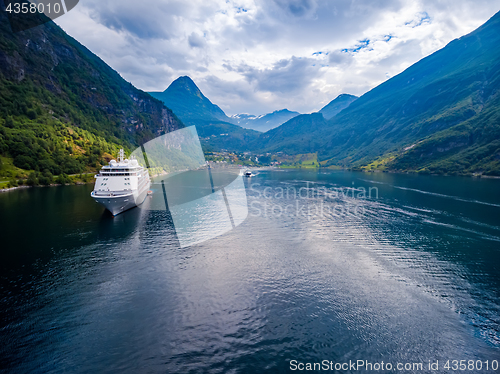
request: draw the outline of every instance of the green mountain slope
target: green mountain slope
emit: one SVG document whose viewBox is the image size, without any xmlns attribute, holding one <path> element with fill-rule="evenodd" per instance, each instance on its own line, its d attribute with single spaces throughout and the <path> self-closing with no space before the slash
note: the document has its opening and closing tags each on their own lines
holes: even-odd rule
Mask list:
<svg viewBox="0 0 500 374">
<path fill-rule="evenodd" d="M 500 47 L 500 13 L 496 13 L 490 20 L 473 32 L 449 43 L 446 47 L 419 61 L 401 73 L 363 95 L 324 124 L 311 129 L 299 128 L 302 133 L 282 129 L 283 137 L 273 142 L 263 142 L 265 149 L 286 150 L 297 154 L 318 152 L 318 158 L 326 165 L 336 165 L 348 167 L 379 168 L 391 170 L 465 174 L 477 173 L 500 175 Z M 286 128 L 290 121 L 282 126 Z"/>
<path fill-rule="evenodd" d="M 161 101 L 167 106 L 172 109 L 177 116 L 187 125 L 195 125 L 203 145 L 207 148 L 215 150 L 226 149 L 239 151 L 247 149 L 248 145 L 258 137 L 260 133 L 256 131 L 243 128 L 232 123 L 232 121 L 218 106 L 214 104 L 206 97 L 202 93 L 190 77 L 185 76 L 177 78 L 164 92 L 150 92 L 151 95 Z"/>
<path fill-rule="evenodd" d="M 261 135 L 255 142 L 251 144 L 251 149 L 263 152 L 276 152 L 280 151 L 291 154 L 313 153 L 320 147 L 321 139 L 311 138 L 310 134 L 320 132 L 322 128 L 327 127 L 327 122 L 321 113 L 313 113 L 296 116 L 280 126 L 269 131 Z"/>
<path fill-rule="evenodd" d="M 0 9 L 0 152 L 4 160 L 3 165 L 12 164 L 21 169 L 11 168 L 7 171 L 0 168 L 0 177 L 11 178 L 27 175 L 22 170 L 33 170 L 55 175 L 63 173 L 77 173 L 98 168 L 106 153 L 114 153 L 121 145 L 129 149 L 148 139 L 183 126 L 173 113 L 161 102 L 134 87 L 87 49 L 65 33 L 51 21 L 38 27 L 17 33 L 12 33 L 4 11 Z"/>
<path fill-rule="evenodd" d="M 314 135 L 324 131 L 328 126 L 327 121 L 330 115 L 334 115 L 338 113 L 349 106 L 358 97 L 347 94 L 341 94 L 318 112 L 310 114 L 304 114 L 293 117 L 281 125 L 264 133 L 255 141 L 250 146 L 251 150 L 263 152 L 284 152 L 290 154 L 299 154 L 316 153 L 322 145 L 322 139 L 314 136 Z"/>
<path fill-rule="evenodd" d="M 353 95 L 347 94 L 341 94 L 320 110 L 319 112 L 322 113 L 325 119 L 330 119 L 336 115 L 341 111 L 346 108 L 354 101 L 359 97 Z"/>
<path fill-rule="evenodd" d="M 500 48 L 500 12 L 473 32 L 449 43 L 446 47 L 416 63 L 403 72 L 360 97 L 347 108 L 329 121 L 328 130 L 314 135 L 327 138 L 319 154 L 322 159 L 328 159 L 330 163 L 359 166 L 366 165 L 377 159 L 389 169 L 432 172 L 475 173 L 499 174 L 500 170 L 499 128 Z"/>
</svg>

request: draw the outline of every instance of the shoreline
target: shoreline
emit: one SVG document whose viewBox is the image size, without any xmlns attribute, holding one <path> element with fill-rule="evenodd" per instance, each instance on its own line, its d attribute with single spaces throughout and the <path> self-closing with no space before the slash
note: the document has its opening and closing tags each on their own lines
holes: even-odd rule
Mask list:
<svg viewBox="0 0 500 374">
<path fill-rule="evenodd" d="M 270 166 L 252 166 L 247 169 L 274 170 L 307 170 L 311 171 L 314 170 L 318 171 L 323 170 L 330 170 L 345 171 L 365 173 L 382 173 L 405 174 L 421 175 L 422 176 L 426 175 L 426 176 L 457 177 L 500 180 L 500 176 L 493 176 L 477 174 L 452 175 L 446 174 L 422 174 L 415 172 L 387 171 L 373 170 L 375 171 L 357 170 L 344 169 L 322 168 L 294 168 Z M 5 193 L 14 191 L 19 189 L 38 188 L 55 187 L 59 186 L 92 184 L 95 181 L 87 182 L 79 182 L 68 184 L 52 184 L 45 186 L 38 185 L 32 186 L 23 185 L 15 187 L 0 189 L 0 193 Z"/>
<path fill-rule="evenodd" d="M 304 168 L 296 167 L 284 167 L 278 166 L 277 169 L 290 170 L 324 170 L 341 171 L 358 172 L 363 173 L 374 174 L 378 173 L 397 174 L 407 174 L 423 176 L 430 176 L 453 177 L 461 177 L 483 179 L 500 179 L 500 176 L 477 174 L 478 173 L 458 174 L 451 174 L 443 173 L 439 174 L 435 173 L 427 173 L 425 174 L 413 171 L 406 171 L 384 170 L 356 170 L 345 168 L 332 168 L 328 167 L 314 168 L 302 167 Z M 269 168 L 271 167 L 259 167 L 262 169 Z M 258 166 L 253 168 L 259 168 Z"/>
<path fill-rule="evenodd" d="M 0 189 L 0 193 L 4 192 L 8 192 L 18 189 L 25 189 L 30 188 L 35 186 L 29 186 L 21 185 L 23 186 L 12 187 L 8 188 Z"/>
<path fill-rule="evenodd" d="M 91 184 L 94 182 L 86 182 L 88 183 L 80 182 L 75 182 L 77 183 L 63 184 L 52 184 L 45 186 L 39 185 L 31 186 L 23 185 L 15 187 L 0 189 L 0 193 L 9 192 L 20 189 L 40 188 L 55 187 L 61 186 L 82 185 Z"/>
<path fill-rule="evenodd" d="M 454 177 L 460 177 L 484 179 L 500 179 L 500 176 L 493 176 L 474 173 L 462 174 L 450 174 L 444 173 L 440 174 L 434 173 L 427 173 L 425 174 L 413 171 L 400 171 L 386 170 L 388 171 L 376 170 L 371 171 L 369 170 L 351 170 L 356 171 L 367 173 L 381 173 L 404 174 L 408 174 L 424 176 L 424 175 L 431 176 Z M 342 170 L 348 170 L 347 168 Z"/>
</svg>

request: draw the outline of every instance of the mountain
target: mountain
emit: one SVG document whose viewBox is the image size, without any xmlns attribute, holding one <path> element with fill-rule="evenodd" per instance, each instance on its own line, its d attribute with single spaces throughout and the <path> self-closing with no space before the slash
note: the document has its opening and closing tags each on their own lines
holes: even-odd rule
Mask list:
<svg viewBox="0 0 500 374">
<path fill-rule="evenodd" d="M 347 94 L 341 94 L 320 110 L 319 112 L 322 113 L 325 119 L 330 119 L 341 111 L 346 108 L 354 101 L 359 97 L 353 95 Z"/>
<path fill-rule="evenodd" d="M 321 141 L 310 135 L 321 132 L 327 125 L 327 120 L 349 106 L 358 97 L 347 94 L 341 94 L 324 107 L 318 113 L 296 115 L 287 121 L 261 135 L 255 142 L 251 144 L 251 149 L 263 152 L 283 152 L 292 154 L 311 153 L 316 153 L 321 145 Z M 288 114 L 297 112 L 288 112 Z"/>
<path fill-rule="evenodd" d="M 319 146 L 320 142 L 310 139 L 309 134 L 319 131 L 328 124 L 321 113 L 313 113 L 311 114 L 304 114 L 296 116 L 280 126 L 264 133 L 251 145 L 252 149 L 264 152 L 276 152 L 280 151 L 292 154 L 311 153 L 309 151 Z M 303 141 L 307 139 L 307 142 Z"/>
<path fill-rule="evenodd" d="M 171 83 L 169 87 L 164 92 L 150 92 L 150 95 L 165 103 L 170 108 L 184 121 L 187 123 L 194 120 L 208 120 L 230 122 L 229 118 L 218 106 L 214 104 L 206 97 L 203 94 L 190 77 L 186 76 L 181 76 Z"/>
<path fill-rule="evenodd" d="M 105 153 L 115 153 L 119 147 L 134 148 L 144 141 L 166 132 L 183 127 L 182 123 L 163 103 L 144 92 L 135 88 L 90 51 L 65 33 L 51 21 L 37 27 L 17 33 L 12 33 L 3 7 L 0 11 L 0 148 L 1 160 L 0 179 L 21 177 L 27 174 L 26 170 L 35 170 L 47 174 L 78 173 L 99 167 Z"/>
<path fill-rule="evenodd" d="M 474 173 L 500 175 L 500 47 L 500 12 L 472 33 L 450 42 L 447 46 L 416 63 L 401 73 L 366 93 L 332 118 L 321 129 L 305 132 L 299 140 L 295 134 L 289 132 L 286 137 L 266 146 L 269 150 L 296 149 L 296 153 L 317 152 L 322 165 L 337 165 L 341 166 L 432 173 L 469 174 Z"/>
<path fill-rule="evenodd" d="M 243 128 L 232 123 L 232 121 L 218 106 L 214 104 L 203 94 L 190 77 L 185 76 L 177 78 L 164 92 L 150 92 L 150 95 L 160 100 L 167 106 L 172 109 L 177 116 L 187 125 L 195 125 L 198 133 L 205 148 L 216 150 L 226 149 L 240 151 L 246 150 L 248 145 L 258 137 L 260 133 L 256 131 Z"/>
<path fill-rule="evenodd" d="M 289 109 L 282 109 L 263 115 L 258 116 L 246 114 L 238 114 L 230 117 L 235 123 L 244 128 L 251 129 L 259 131 L 264 132 L 279 126 L 291 119 L 299 115 L 300 113 L 287 110 Z"/>
</svg>

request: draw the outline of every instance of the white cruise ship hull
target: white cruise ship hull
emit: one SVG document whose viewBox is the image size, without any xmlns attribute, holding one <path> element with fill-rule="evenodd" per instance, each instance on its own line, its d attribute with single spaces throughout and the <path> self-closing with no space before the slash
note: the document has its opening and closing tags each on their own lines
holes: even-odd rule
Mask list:
<svg viewBox="0 0 500 374">
<path fill-rule="evenodd" d="M 95 186 L 90 196 L 97 202 L 101 204 L 115 216 L 121 213 L 137 206 L 143 203 L 146 197 L 151 184 L 148 171 L 133 157 L 129 159 L 125 159 L 124 150 L 120 149 L 118 161 L 111 160 L 108 165 L 103 166 L 100 171 L 95 177 Z"/>
<path fill-rule="evenodd" d="M 130 209 L 142 204 L 147 196 L 147 193 L 150 187 L 150 183 L 148 183 L 146 187 L 139 194 L 139 191 L 134 191 L 128 194 L 120 195 L 108 194 L 104 195 L 100 194 L 96 194 L 94 190 L 91 195 L 93 199 L 98 203 L 104 206 L 108 210 L 115 216 Z"/>
</svg>

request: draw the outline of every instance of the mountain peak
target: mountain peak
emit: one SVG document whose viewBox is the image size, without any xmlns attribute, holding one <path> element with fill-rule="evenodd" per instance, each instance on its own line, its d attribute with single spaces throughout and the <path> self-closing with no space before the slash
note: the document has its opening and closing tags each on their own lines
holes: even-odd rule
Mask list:
<svg viewBox="0 0 500 374">
<path fill-rule="evenodd" d="M 237 124 L 245 128 L 264 132 L 277 127 L 281 125 L 289 120 L 294 117 L 298 116 L 300 113 L 286 109 L 276 110 L 271 113 L 264 114 L 257 116 L 255 115 L 241 114 L 233 116 Z"/>
<path fill-rule="evenodd" d="M 180 76 L 169 85 L 169 86 L 164 92 L 172 91 L 173 90 L 182 90 L 187 91 L 193 94 L 199 95 L 203 95 L 200 90 L 192 79 L 188 76 Z"/>
<path fill-rule="evenodd" d="M 329 119 L 333 117 L 341 111 L 346 108 L 354 101 L 359 97 L 352 95 L 343 93 L 339 95 L 333 100 L 318 112 L 322 113 L 325 119 Z"/>
<path fill-rule="evenodd" d="M 193 120 L 222 121 L 229 122 L 230 120 L 220 108 L 209 100 L 201 91 L 192 79 L 188 76 L 181 76 L 172 82 L 166 90 L 162 92 L 150 92 L 150 95 L 162 101 L 167 107 L 171 108 L 178 117 L 185 123 L 190 124 Z"/>
<path fill-rule="evenodd" d="M 350 94 L 342 93 L 343 94 L 338 95 L 336 99 L 345 98 L 356 98 L 358 97 Z"/>
</svg>

